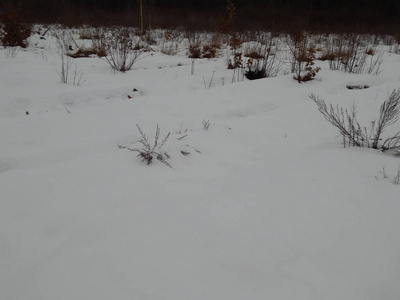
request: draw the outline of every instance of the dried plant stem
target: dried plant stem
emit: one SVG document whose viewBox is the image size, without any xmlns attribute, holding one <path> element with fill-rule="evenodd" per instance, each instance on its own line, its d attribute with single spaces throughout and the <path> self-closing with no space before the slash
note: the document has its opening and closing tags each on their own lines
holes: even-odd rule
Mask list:
<svg viewBox="0 0 400 300">
<path fill-rule="evenodd" d="M 371 147 L 375 149 L 381 148 L 383 151 L 392 150 L 398 153 L 400 152 L 400 132 L 393 136 L 385 140 L 385 141 L 380 148 L 379 143 L 382 134 L 387 127 L 393 124 L 398 120 L 400 112 L 400 89 L 394 90 L 387 100 L 381 105 L 379 119 L 371 122 L 370 130 L 360 125 L 357 119 L 357 113 L 355 105 L 349 110 L 336 106 L 336 109 L 331 103 L 328 107 L 324 100 L 312 94 L 309 96 L 316 104 L 318 106 L 318 110 L 322 113 L 326 120 L 339 129 L 339 131 L 343 137 L 344 145 L 345 146 L 347 140 L 349 146 L 364 146 Z"/>
</svg>

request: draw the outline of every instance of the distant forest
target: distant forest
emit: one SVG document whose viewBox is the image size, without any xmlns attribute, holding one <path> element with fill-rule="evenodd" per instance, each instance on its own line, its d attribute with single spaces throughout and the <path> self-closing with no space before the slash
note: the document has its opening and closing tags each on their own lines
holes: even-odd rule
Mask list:
<svg viewBox="0 0 400 300">
<path fill-rule="evenodd" d="M 26 20 L 30 22 L 47 23 L 62 23 L 68 26 L 87 24 L 95 26 L 106 25 L 119 25 L 140 26 L 140 11 L 142 12 L 144 27 L 151 28 L 161 27 L 166 28 L 185 27 L 189 29 L 213 29 L 217 30 L 220 23 L 228 15 L 227 6 L 228 0 L 0 0 L 0 4 L 11 3 L 20 6 Z M 400 0 L 230 0 L 235 7 L 235 18 L 231 30 L 268 30 L 285 31 L 299 29 L 303 29 L 319 31 L 355 31 L 397 33 L 400 28 Z"/>
</svg>

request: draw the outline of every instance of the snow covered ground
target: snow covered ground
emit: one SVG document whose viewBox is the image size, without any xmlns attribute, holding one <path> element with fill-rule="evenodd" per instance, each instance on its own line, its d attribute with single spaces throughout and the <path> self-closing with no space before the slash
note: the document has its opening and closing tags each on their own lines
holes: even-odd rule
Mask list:
<svg viewBox="0 0 400 300">
<path fill-rule="evenodd" d="M 53 39 L 41 40 L 35 35 L 28 50 L 21 50 L 14 59 L 7 49 L 0 49 L 0 300 L 140 299 L 208 299 L 357 300 L 400 300 L 400 186 L 393 183 L 400 165 L 400 158 L 367 148 L 343 148 L 338 131 L 325 120 L 309 97 L 312 92 L 332 103 L 347 107 L 356 104 L 361 120 L 366 122 L 378 117 L 380 105 L 393 90 L 400 87 L 400 56 L 386 50 L 380 75 L 358 75 L 329 70 L 327 62 L 317 62 L 322 68 L 315 81 L 299 84 L 284 69 L 276 78 L 231 83 L 233 71 L 226 68 L 226 55 L 211 60 L 201 59 L 195 61 L 195 73 L 191 76 L 191 60 L 181 53 L 172 57 L 155 51 L 136 63 L 130 72 L 115 74 L 103 59 L 83 58 L 74 60 L 85 81 L 79 86 L 61 83 L 58 74 L 61 62 Z M 163 149 L 168 152 L 170 168 L 156 160 L 148 167 L 135 153 L 116 146 L 140 147 L 137 123 L 153 143 L 157 123 L 161 130 L 160 139 L 171 133 Z M 349 90 L 345 85 L 369 85 L 369 89 Z M 387 134 L 399 131 L 399 122 Z M 203 121 L 211 124 L 205 131 Z"/>
</svg>

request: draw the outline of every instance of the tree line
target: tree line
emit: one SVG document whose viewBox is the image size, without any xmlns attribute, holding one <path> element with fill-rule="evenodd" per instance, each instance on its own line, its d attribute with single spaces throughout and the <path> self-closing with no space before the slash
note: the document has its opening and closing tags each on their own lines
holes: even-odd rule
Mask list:
<svg viewBox="0 0 400 300">
<path fill-rule="evenodd" d="M 54 4 L 59 6 L 78 5 L 101 9 L 112 9 L 117 10 L 137 7 L 141 2 L 145 5 L 152 2 L 159 7 L 195 9 L 208 10 L 225 7 L 228 0 L 56 0 L 0 0 L 0 3 L 12 2 L 32 6 L 38 5 L 42 7 L 47 4 L 51 8 Z M 398 13 L 400 8 L 400 1 L 396 0 L 307 0 L 231 0 L 237 7 L 254 8 L 278 7 L 281 8 L 303 8 L 328 10 L 337 9 L 352 9 L 375 10 Z"/>
<path fill-rule="evenodd" d="M 28 22 L 56 22 L 68 24 L 74 24 L 85 23 L 95 25 L 109 25 L 114 24 L 136 26 L 140 25 L 139 16 L 143 15 L 146 23 L 159 27 L 175 27 L 179 26 L 212 29 L 217 27 L 220 20 L 227 12 L 227 3 L 231 1 L 236 8 L 236 28 L 248 29 L 270 29 L 275 26 L 285 30 L 290 26 L 294 28 L 303 27 L 336 28 L 345 30 L 347 26 L 353 29 L 357 26 L 366 28 L 379 27 L 383 30 L 395 31 L 399 29 L 400 19 L 400 0 L 56 0 L 0 0 L 0 4 L 11 3 L 20 6 Z"/>
</svg>

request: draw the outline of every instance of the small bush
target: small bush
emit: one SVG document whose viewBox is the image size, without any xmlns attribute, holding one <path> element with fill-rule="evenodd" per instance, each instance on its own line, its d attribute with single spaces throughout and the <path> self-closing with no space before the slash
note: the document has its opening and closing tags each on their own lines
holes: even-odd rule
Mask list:
<svg viewBox="0 0 400 300">
<path fill-rule="evenodd" d="M 385 140 L 382 146 L 382 149 L 384 152 L 387 151 L 391 152 L 393 155 L 400 156 L 400 132 L 399 132 L 395 135 Z"/>
<path fill-rule="evenodd" d="M 316 76 L 320 69 L 319 67 L 314 68 L 314 63 L 316 51 L 314 45 L 310 41 L 309 37 L 304 33 L 300 31 L 294 33 L 287 38 L 287 43 L 291 56 L 290 60 L 291 64 L 291 72 L 296 74 L 292 77 L 300 83 L 309 81 L 314 80 Z"/>
<path fill-rule="evenodd" d="M 341 70 L 345 72 L 357 74 L 366 73 L 376 75 L 380 73 L 380 69 L 383 59 L 383 52 L 376 53 L 376 49 L 374 47 L 366 45 L 361 36 L 354 34 L 349 34 L 347 35 L 342 35 L 335 37 L 330 37 L 326 43 L 324 54 L 321 58 L 321 60 L 325 59 L 329 61 L 329 66 L 331 70 Z"/>
<path fill-rule="evenodd" d="M 243 58 L 243 50 L 242 48 L 243 40 L 237 33 L 233 33 L 230 37 L 229 42 L 229 44 L 231 52 L 230 58 L 227 59 L 227 65 L 228 69 L 232 69 L 234 70 L 232 78 L 232 83 L 236 81 L 238 81 L 238 82 L 243 80 L 245 76 L 244 72 L 245 66 L 245 61 Z"/>
<path fill-rule="evenodd" d="M 211 59 L 216 57 L 217 50 L 216 49 L 213 44 L 208 44 L 210 45 L 204 45 L 202 49 L 202 58 L 206 58 Z"/>
<path fill-rule="evenodd" d="M 142 56 L 145 51 L 145 47 L 139 37 L 132 35 L 130 30 L 126 28 L 122 29 L 116 29 L 112 31 L 109 35 L 105 36 L 104 45 L 104 51 L 108 55 L 104 57 L 105 59 L 113 69 L 121 72 L 125 72 L 131 69 L 135 62 Z"/>
<path fill-rule="evenodd" d="M 193 33 L 188 35 L 189 46 L 188 47 L 188 57 L 193 59 L 208 58 L 208 59 L 215 58 L 217 53 L 217 45 L 212 41 L 207 41 L 207 37 L 203 34 L 199 33 Z"/>
<path fill-rule="evenodd" d="M 56 70 L 60 78 L 61 82 L 67 84 L 67 83 L 71 83 L 74 85 L 79 86 L 85 81 L 83 78 L 84 73 L 80 70 L 79 71 L 78 67 L 76 63 L 75 66 L 72 70 L 73 63 L 73 59 L 66 55 L 60 55 L 61 61 L 61 65 L 60 70 Z"/>
<path fill-rule="evenodd" d="M 28 45 L 27 40 L 31 34 L 31 26 L 27 24 L 24 24 L 22 16 L 20 11 L 20 7 L 15 7 L 10 4 L 4 4 L 0 9 L 0 39 L 3 45 L 12 47 L 17 46 L 24 48 Z"/>
<path fill-rule="evenodd" d="M 292 77 L 300 83 L 309 81 L 314 80 L 317 74 L 320 70 L 320 67 L 314 67 L 315 54 L 316 52 L 314 48 L 315 47 L 310 46 L 309 48 L 305 49 L 303 48 L 299 50 L 299 56 L 295 59 L 299 59 L 299 66 L 296 70 L 296 74 Z M 305 63 L 304 67 L 301 67 L 301 63 Z M 304 68 L 303 70 L 301 69 Z"/>
<path fill-rule="evenodd" d="M 71 48 L 71 43 L 74 42 L 70 32 L 64 30 L 57 32 L 53 32 L 56 39 L 57 53 L 60 55 L 61 63 L 60 69 L 56 71 L 60 77 L 61 83 L 71 83 L 74 85 L 79 86 L 85 81 L 83 78 L 83 71 L 79 70 L 76 63 L 74 69 L 72 69 L 73 63 L 72 56 L 68 54 Z"/>
<path fill-rule="evenodd" d="M 324 100 L 312 94 L 309 96 L 316 104 L 318 106 L 318 110 L 322 113 L 326 120 L 334 126 L 338 128 L 343 138 L 343 143 L 345 147 L 347 143 L 350 146 L 359 146 L 357 147 L 367 146 L 368 148 L 381 149 L 385 151 L 391 150 L 399 153 L 400 149 L 400 132 L 393 136 L 386 139 L 381 146 L 379 144 L 382 134 L 387 127 L 393 124 L 398 120 L 400 112 L 400 89 L 394 90 L 387 100 L 383 102 L 380 108 L 380 114 L 378 119 L 371 122 L 370 128 L 360 125 L 357 119 L 357 113 L 355 105 L 349 109 L 344 109 L 338 106 L 335 107 L 331 104 L 327 106 Z"/>
<path fill-rule="evenodd" d="M 282 53 L 281 48 L 281 44 L 278 38 L 275 38 L 270 35 L 258 35 L 257 41 L 251 43 L 244 48 L 244 56 L 248 58 L 246 64 L 247 68 L 245 74 L 246 78 L 250 80 L 259 79 L 267 77 L 275 77 L 281 69 L 282 63 L 281 55 Z"/>
<path fill-rule="evenodd" d="M 244 62 L 242 58 L 242 53 L 240 52 L 235 52 L 234 54 L 233 52 L 233 57 L 228 59 L 227 64 L 227 68 L 230 69 L 240 69 L 244 68 Z"/>
<path fill-rule="evenodd" d="M 141 136 L 140 143 L 144 146 L 140 149 L 136 148 L 131 148 L 120 145 L 117 146 L 121 149 L 126 149 L 134 152 L 138 152 L 137 156 L 142 158 L 142 162 L 145 162 L 148 166 L 152 163 L 155 158 L 167 166 L 172 168 L 170 164 L 166 160 L 170 157 L 167 152 L 161 150 L 167 141 L 170 135 L 169 132 L 163 140 L 159 141 L 160 137 L 160 129 L 158 123 L 157 126 L 153 146 L 146 135 L 138 125 L 136 125 L 138 129 Z"/>
<path fill-rule="evenodd" d="M 166 40 L 164 41 L 162 41 L 160 47 L 160 52 L 166 55 L 172 56 L 177 54 L 178 52 L 179 47 L 178 43 L 170 42 Z"/>
<path fill-rule="evenodd" d="M 106 35 L 104 30 L 102 29 L 97 29 L 91 36 L 91 40 L 92 46 L 89 48 L 94 50 L 96 55 L 99 57 L 106 57 L 107 55 L 106 47 L 107 47 L 106 39 Z"/>
<path fill-rule="evenodd" d="M 202 57 L 202 55 L 201 46 L 198 44 L 191 44 L 193 45 L 189 45 L 188 52 L 189 50 L 189 54 L 188 57 L 194 59 L 198 59 Z"/>
</svg>

